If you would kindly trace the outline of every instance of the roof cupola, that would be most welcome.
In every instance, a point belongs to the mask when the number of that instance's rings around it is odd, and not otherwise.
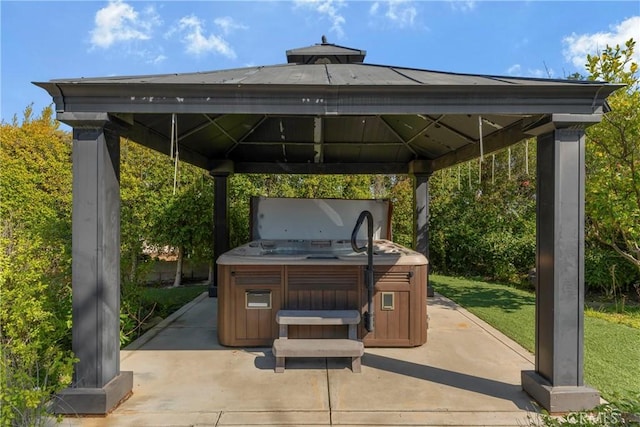
[[[327,38],[323,35],[321,39],[321,43],[306,47],[288,50],[286,52],[288,63],[307,64],[334,64],[363,63],[367,51],[345,47],[326,42]]]

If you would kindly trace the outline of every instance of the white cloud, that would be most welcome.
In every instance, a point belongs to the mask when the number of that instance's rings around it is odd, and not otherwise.
[[[130,5],[120,0],[111,0],[107,6],[99,10],[95,16],[95,26],[91,32],[91,42],[92,48],[98,47],[105,49],[111,47],[114,43],[141,40],[149,40],[154,27],[160,24],[161,20],[152,7],[146,8],[141,14]]]
[[[524,77],[545,78],[553,78],[555,73],[553,69],[549,68],[542,69],[536,68],[528,68],[524,73],[521,64],[515,64],[507,69],[507,75],[512,76]]]
[[[465,12],[469,12],[475,9],[476,4],[476,0],[449,0],[450,3],[453,10]]]
[[[347,20],[338,11],[347,4],[342,0],[294,0],[295,7],[303,7],[312,10],[329,20],[333,26],[329,29],[341,39],[344,35],[344,31],[343,27]]]
[[[236,59],[236,54],[229,44],[220,36],[213,34],[206,36],[204,33],[203,23],[199,18],[194,15],[189,15],[180,19],[176,28],[171,29],[167,35],[169,36],[176,32],[181,33],[183,45],[185,44],[187,53],[195,55],[199,55],[211,52],[217,53],[232,59]]]
[[[555,73],[553,69],[548,68],[546,69],[528,69],[527,72],[526,76],[530,77],[541,78],[553,78]]]
[[[157,65],[165,61],[167,58],[168,57],[163,54],[160,54],[153,58],[150,59],[146,62],[154,65]]]
[[[227,16],[225,17],[220,17],[215,19],[214,22],[222,31],[226,36],[233,31],[238,30],[245,30],[249,28],[247,26],[237,22],[232,18]]]
[[[624,43],[631,38],[637,41],[640,40],[640,16],[634,16],[620,23],[610,27],[610,31],[591,34],[579,34],[573,33],[562,40],[565,47],[563,51],[565,59],[577,67],[584,68],[586,61],[587,54],[593,55],[605,49],[607,45],[614,47],[617,44],[624,47]],[[640,49],[636,49],[633,60],[640,63]]]
[[[408,27],[412,27],[418,14],[418,12],[411,1],[401,0],[390,0],[385,2],[387,9],[384,15],[393,25],[401,28]],[[370,12],[373,16],[377,13],[379,2],[375,2],[376,7],[371,9]]]
[[[521,71],[521,65],[519,64],[515,64],[510,67],[509,67],[507,71],[508,75],[519,75]]]
[[[386,7],[382,17],[394,27],[405,28],[414,26],[416,18],[418,14],[417,10],[412,1],[406,0],[389,0],[387,1],[378,1],[372,4],[369,10],[369,14],[373,17],[377,17],[380,11],[381,7]]]

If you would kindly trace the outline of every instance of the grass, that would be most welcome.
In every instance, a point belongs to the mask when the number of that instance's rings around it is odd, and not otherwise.
[[[605,399],[634,398],[640,391],[640,328],[634,326],[636,317],[640,315],[632,310],[630,316],[617,316],[623,319],[627,317],[632,320],[628,322],[611,321],[609,317],[614,318],[613,314],[604,311],[586,310],[584,339],[585,347],[585,382],[599,390]],[[508,336],[533,353],[535,346],[535,297],[534,293],[503,285],[474,280],[436,275],[430,275],[431,281],[436,291],[455,301]]]
[[[630,304],[625,304],[624,307],[621,303],[615,304],[603,304],[600,302],[589,302],[585,308],[585,313],[590,317],[603,319],[608,321],[625,325],[638,329],[640,329],[640,305],[636,303],[632,305]]]
[[[166,317],[186,304],[208,289],[208,285],[183,285],[183,286],[172,288],[154,288],[152,287],[144,288],[142,295],[142,301],[145,306],[152,306],[155,302],[154,316]]]

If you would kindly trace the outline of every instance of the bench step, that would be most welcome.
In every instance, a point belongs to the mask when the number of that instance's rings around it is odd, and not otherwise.
[[[354,325],[360,323],[360,313],[356,310],[279,310],[276,315],[276,322],[281,325]]]
[[[275,339],[273,346],[273,354],[277,357],[351,357],[362,356],[364,353],[364,347],[362,342],[348,339]]]
[[[351,357],[352,361],[352,372],[360,372],[361,361],[359,360],[364,353],[364,346],[362,342],[348,339],[275,339],[273,345],[272,350],[276,360],[276,366],[275,371],[279,373],[284,372],[285,357]]]

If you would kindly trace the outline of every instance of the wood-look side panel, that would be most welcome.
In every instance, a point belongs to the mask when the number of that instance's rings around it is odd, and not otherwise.
[[[414,346],[423,345],[427,340],[427,332],[428,328],[427,315],[427,273],[428,265],[425,265],[416,267],[414,280],[415,286],[415,295],[411,302],[413,306],[413,310],[416,314],[412,319],[411,327],[414,332],[412,336],[412,341]]]
[[[327,266],[287,266],[287,289],[286,307],[291,309],[316,310],[357,309],[359,297],[357,291],[360,275],[358,266],[331,266],[330,270]],[[348,334],[347,328],[343,326],[312,326],[301,325],[289,327],[290,338],[345,338]]]
[[[426,341],[426,266],[376,266],[374,277],[375,286],[374,299],[375,327],[373,332],[368,332],[363,328],[361,328],[363,340],[366,346],[395,347],[407,347],[421,345]],[[394,310],[382,310],[382,292],[392,292],[394,297]],[[363,292],[361,303],[363,314],[367,309],[366,293]]]
[[[222,286],[219,292],[219,337],[221,344],[231,346],[269,346],[278,336],[278,326],[275,321],[275,314],[282,306],[283,294],[282,296],[283,279],[282,266],[224,266],[219,271],[223,279]],[[264,291],[271,291],[271,308],[246,308],[246,291]]]
[[[222,345],[233,346],[233,331],[234,319],[230,318],[231,308],[229,307],[233,302],[231,296],[232,294],[230,290],[231,285],[230,274],[230,266],[222,265],[224,266],[219,266],[217,279],[218,287],[218,317],[217,321],[218,329],[218,340]]]

